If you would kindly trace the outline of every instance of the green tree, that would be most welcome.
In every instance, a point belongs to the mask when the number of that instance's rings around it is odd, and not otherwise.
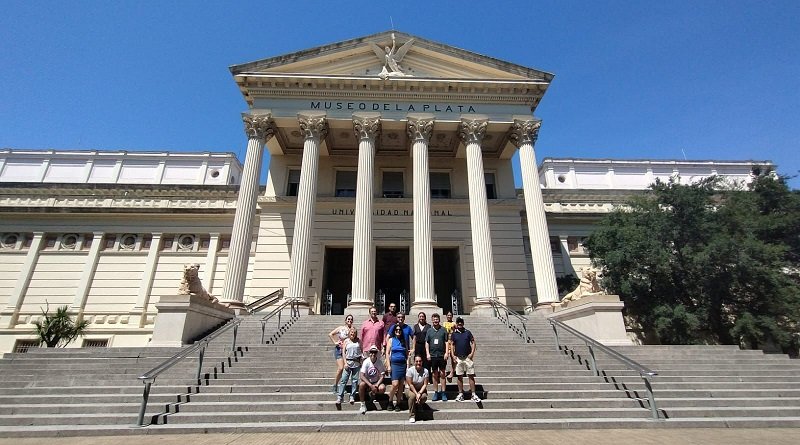
[[[42,310],[43,316],[43,320],[34,322],[36,335],[39,337],[40,343],[44,343],[48,347],[63,347],[69,344],[79,336],[84,334],[89,322],[85,320],[74,322],[68,313],[68,306],[62,306],[57,309],[55,314],[49,314],[49,304],[47,308]]]
[[[800,193],[788,189],[784,178],[767,173],[758,177],[747,187],[725,185],[719,178],[710,178],[691,185],[682,185],[676,180],[655,183],[648,194],[631,199],[627,206],[609,214],[585,243],[593,262],[604,269],[603,286],[622,297],[628,312],[656,334],[661,342],[670,344],[711,343],[738,344],[749,348],[773,342],[788,351],[797,350],[800,315],[800,286],[798,260],[800,256]]]

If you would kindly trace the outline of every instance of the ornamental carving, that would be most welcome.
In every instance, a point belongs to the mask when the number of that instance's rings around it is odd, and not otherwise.
[[[462,119],[458,131],[459,136],[464,143],[475,142],[480,143],[484,137],[486,128],[488,124],[488,120],[482,119]]]
[[[409,138],[413,141],[418,141],[420,140],[429,141],[434,125],[434,119],[418,119],[409,117],[407,131]]]
[[[399,64],[403,59],[405,55],[414,43],[414,39],[410,39],[398,48],[396,42],[395,34],[391,33],[392,47],[386,47],[382,50],[378,45],[372,42],[369,43],[375,54],[384,64],[381,73],[379,73],[379,77],[384,80],[393,77],[401,77],[412,76],[404,72]]]
[[[363,139],[367,139],[374,140],[380,132],[381,128],[381,121],[380,117],[363,117],[353,116],[353,126],[356,137]]]
[[[298,114],[298,120],[301,132],[306,139],[315,139],[320,140],[326,137],[328,130],[327,120],[325,116],[311,116]]]
[[[522,145],[528,143],[532,145],[534,144],[538,138],[538,134],[542,121],[538,119],[536,120],[521,120],[515,119],[512,125],[509,138],[512,143],[519,148]]]
[[[248,138],[254,138],[259,139],[265,142],[274,135],[275,126],[271,114],[256,114],[242,113],[242,120],[243,118],[245,132]]]

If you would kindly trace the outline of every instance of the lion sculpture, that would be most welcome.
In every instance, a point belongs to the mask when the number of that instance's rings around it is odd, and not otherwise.
[[[599,295],[604,294],[599,285],[597,279],[597,269],[593,268],[580,268],[581,274],[580,282],[576,289],[563,297],[560,302],[552,303],[552,307],[563,307],[567,302],[576,301],[586,296]]]
[[[179,295],[195,295],[207,298],[213,303],[218,303],[218,299],[207,292],[203,287],[198,275],[200,264],[186,264],[184,268],[183,276],[179,291]]]

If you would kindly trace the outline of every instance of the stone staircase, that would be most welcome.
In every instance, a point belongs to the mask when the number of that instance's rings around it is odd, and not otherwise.
[[[527,343],[493,317],[464,317],[477,342],[476,364],[478,391],[483,403],[455,402],[456,382],[448,385],[449,402],[428,402],[430,408],[415,425],[408,424],[407,412],[376,411],[372,405],[365,416],[358,413],[359,404],[336,407],[331,389],[335,367],[327,333],[340,324],[344,317],[302,316],[284,333],[266,337],[274,343],[260,344],[261,326],[258,317],[246,317],[239,329],[237,354],[230,358],[231,340],[225,333],[207,349],[203,383],[195,386],[196,357],[185,360],[158,378],[153,386],[147,411],[148,427],[135,427],[143,385],[135,378],[175,353],[178,349],[136,348],[35,350],[25,354],[7,354],[0,362],[0,436],[14,436],[128,434],[183,432],[342,431],[473,428],[575,428],[800,426],[800,362],[781,356],[723,346],[631,346],[617,349],[660,373],[652,381],[662,420],[653,422],[640,376],[598,354],[598,362],[605,375],[597,376],[586,366],[586,348],[572,337],[560,336],[571,348],[571,353],[557,352],[550,326],[540,315],[529,316],[528,334],[535,342]]]

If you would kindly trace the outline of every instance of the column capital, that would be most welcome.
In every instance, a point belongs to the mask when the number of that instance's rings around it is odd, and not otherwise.
[[[413,141],[429,141],[434,126],[435,120],[434,118],[422,118],[408,117],[407,131],[409,138]]]
[[[375,140],[381,130],[381,120],[380,116],[363,116],[353,115],[353,127],[355,135],[360,139],[364,139]]]
[[[484,136],[488,123],[488,119],[468,119],[462,118],[459,126],[458,135],[464,143],[475,142],[480,143]]]
[[[526,143],[534,144],[538,138],[538,134],[542,121],[539,119],[524,120],[514,119],[509,137],[510,141],[519,148],[522,145]]]
[[[275,125],[271,113],[256,114],[246,113],[242,113],[242,117],[244,124],[244,129],[248,138],[253,138],[261,140],[265,142],[271,138],[274,134]]]
[[[306,139],[315,139],[320,140],[326,137],[328,130],[328,123],[325,115],[317,115],[297,114],[301,132]]]

